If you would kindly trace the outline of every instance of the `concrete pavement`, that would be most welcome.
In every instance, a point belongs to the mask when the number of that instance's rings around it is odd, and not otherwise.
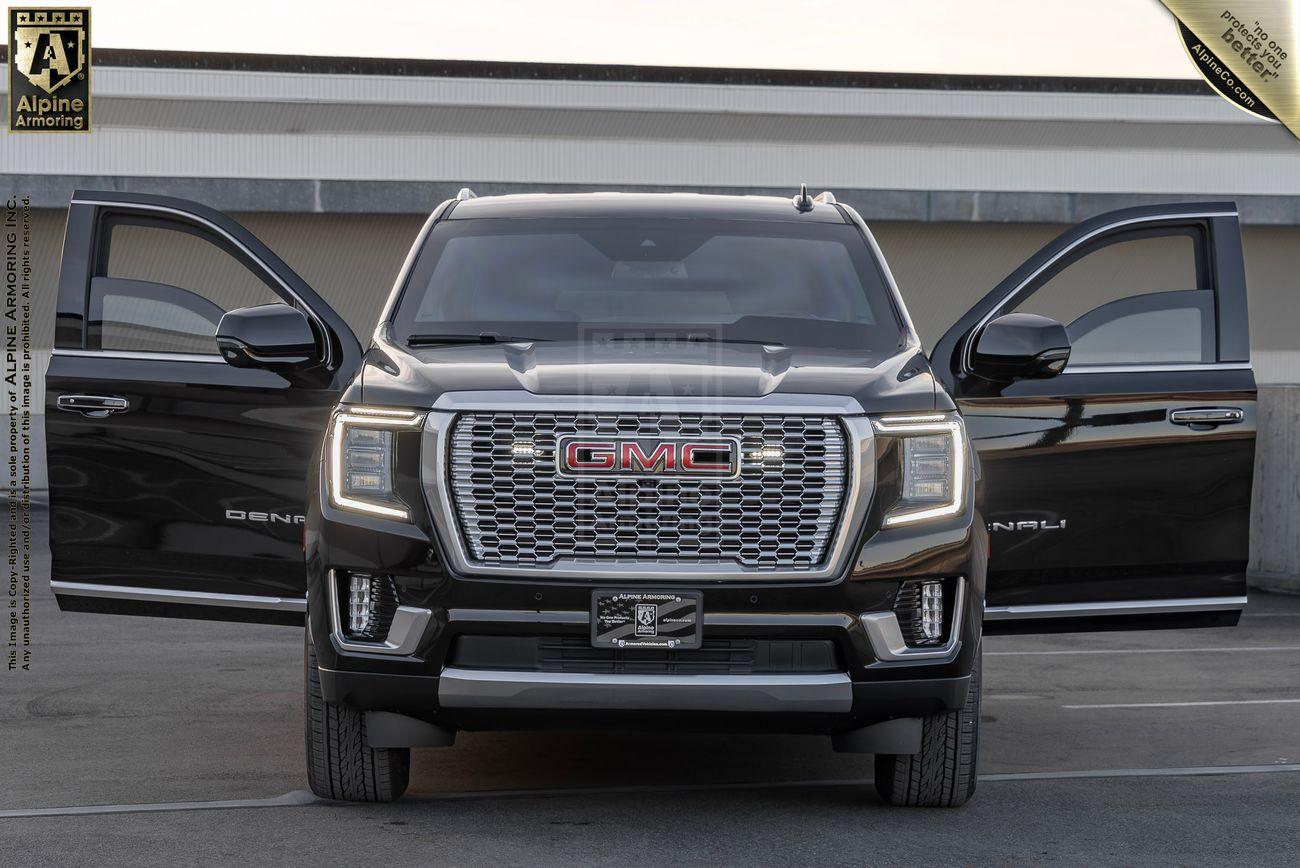
[[[1136,862],[1294,864],[1300,803],[1300,598],[1256,594],[1238,629],[986,639],[986,682],[979,791],[968,807],[953,811],[896,810],[881,804],[870,787],[871,759],[833,753],[826,739],[808,737],[556,732],[462,734],[454,748],[416,751],[411,798],[390,807],[319,804],[305,794],[301,706],[301,634],[297,629],[59,613],[42,577],[33,602],[34,672],[0,677],[3,788],[0,792],[0,834],[7,864],[115,864],[336,863],[409,864],[815,863]]]

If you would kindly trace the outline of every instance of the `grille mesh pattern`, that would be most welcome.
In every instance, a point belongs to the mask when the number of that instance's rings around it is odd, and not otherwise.
[[[813,569],[820,566],[835,532],[845,493],[847,473],[844,431],[833,417],[591,414],[563,413],[468,413],[457,418],[452,433],[449,470],[454,505],[470,556],[479,563],[543,566],[558,559],[609,559],[699,563],[735,563],[751,569]],[[741,474],[733,479],[684,478],[557,477],[555,444],[567,435],[633,438],[736,437],[742,448]],[[760,447],[776,445],[783,447],[784,461],[765,464],[749,454]],[[532,443],[533,456],[515,457],[515,443]]]

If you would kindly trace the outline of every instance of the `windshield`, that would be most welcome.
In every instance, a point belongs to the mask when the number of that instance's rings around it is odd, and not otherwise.
[[[415,263],[393,322],[396,339],[416,345],[502,339],[576,340],[598,336],[747,342],[892,353],[904,338],[899,318],[871,250],[853,225],[752,221],[618,218],[614,219],[495,219],[447,221],[435,225]]]

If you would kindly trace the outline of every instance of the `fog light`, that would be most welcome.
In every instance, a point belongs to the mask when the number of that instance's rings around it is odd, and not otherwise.
[[[895,598],[894,611],[900,630],[908,647],[924,648],[943,644],[947,633],[945,589],[950,580],[938,579],[903,581]]]
[[[347,573],[340,571],[333,586],[338,596],[334,601],[338,617],[336,622],[337,628],[347,638],[363,641],[384,641],[400,603],[395,582],[391,576],[362,573]]]
[[[349,625],[349,632],[356,634],[365,633],[370,624],[372,615],[371,604],[371,576],[363,574],[353,574],[350,578],[349,601],[348,605]]]
[[[938,581],[930,581],[922,583],[921,594],[921,633],[927,641],[936,641],[942,638],[944,629],[943,583]]]

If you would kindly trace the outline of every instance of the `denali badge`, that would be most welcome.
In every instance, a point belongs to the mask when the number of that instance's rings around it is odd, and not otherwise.
[[[739,441],[734,438],[719,438],[695,440],[628,439],[612,438],[608,439],[569,437],[560,439],[557,445],[557,468],[560,476],[611,475],[615,474],[645,477],[692,476],[733,477],[739,474]]]
[[[232,521],[242,521],[262,523],[299,525],[305,523],[305,515],[287,513],[283,514],[270,512],[248,511],[233,509],[226,509],[225,518]]]
[[[1066,529],[1066,519],[1061,518],[1053,522],[1049,520],[1031,520],[993,521],[988,523],[989,532],[1057,530]]]

